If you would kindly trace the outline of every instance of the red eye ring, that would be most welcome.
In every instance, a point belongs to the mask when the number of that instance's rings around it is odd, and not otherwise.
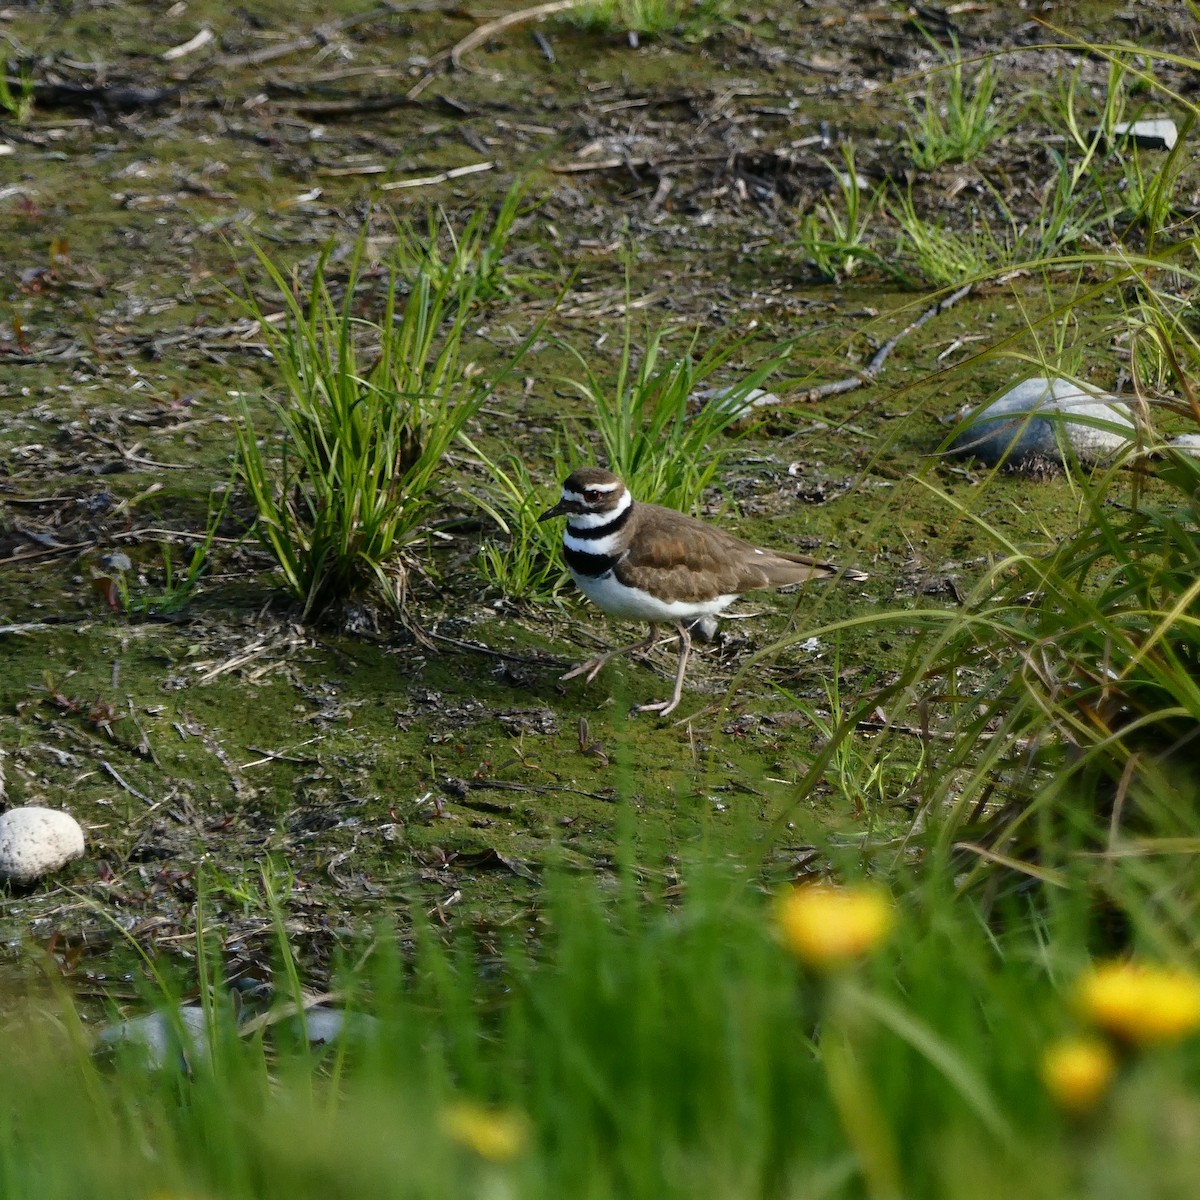
[[[586,489],[583,494],[583,499],[589,503],[595,503],[599,501],[601,497],[601,492],[597,489]]]

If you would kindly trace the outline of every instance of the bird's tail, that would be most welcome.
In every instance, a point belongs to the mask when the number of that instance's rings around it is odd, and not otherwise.
[[[765,572],[771,587],[781,587],[802,582],[809,579],[839,578],[849,581],[865,581],[868,577],[866,573],[850,568],[845,568],[804,555],[776,552],[767,561],[756,564]]]

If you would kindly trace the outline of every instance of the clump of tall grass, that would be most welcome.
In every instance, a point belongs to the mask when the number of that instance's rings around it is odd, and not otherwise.
[[[727,339],[702,354],[695,353],[701,335],[698,330],[681,352],[670,353],[665,328],[650,329],[639,352],[634,347],[632,320],[627,316],[615,380],[606,381],[582,354],[568,346],[583,371],[583,377],[566,381],[589,405],[589,419],[599,444],[598,449],[602,464],[622,477],[637,498],[688,511],[696,509],[732,447],[729,435],[734,425],[748,417],[748,400],[778,366],[779,359],[762,362],[725,387],[705,387],[729,362],[738,345]]]
[[[892,269],[908,278],[915,276],[938,288],[953,288],[982,278],[995,269],[1010,265],[1015,261],[1012,240],[1003,233],[999,233],[981,216],[960,228],[955,228],[942,219],[930,220],[917,211],[911,191],[899,196],[886,210],[899,226],[900,235]]]
[[[837,185],[840,202],[828,197],[802,218],[798,239],[799,246],[823,278],[833,280],[850,278],[863,262],[878,262],[878,255],[870,245],[871,229],[883,193],[878,189],[866,197],[856,164],[853,145],[847,144],[842,147],[844,169],[828,164]]]
[[[495,523],[498,533],[484,537],[475,562],[480,574],[490,588],[509,599],[532,601],[552,599],[562,588],[566,578],[561,556],[561,534],[556,528],[538,521],[539,514],[552,505],[562,475],[568,471],[557,457],[555,477],[537,484],[523,459],[515,453],[492,459],[464,435],[462,440],[485,468],[490,485],[482,495],[472,491],[470,498]]]
[[[994,63],[990,58],[968,78],[956,39],[948,51],[939,49],[944,66],[927,85],[922,104],[908,104],[912,125],[904,131],[904,144],[909,158],[919,170],[930,171],[947,162],[970,162],[984,152],[1006,126],[1008,117],[996,110],[994,103],[998,79]]]
[[[474,210],[460,231],[439,210],[429,210],[423,232],[410,221],[399,221],[397,228],[397,262],[409,283],[425,276],[435,290],[443,288],[460,296],[468,294],[475,301],[488,301],[508,291],[513,280],[512,273],[505,267],[504,259],[527,192],[527,183],[519,178],[509,188],[493,215],[482,207]]]
[[[445,454],[486,397],[489,383],[469,373],[461,351],[475,285],[475,277],[447,271],[436,281],[419,271],[403,292],[403,262],[386,266],[376,319],[357,315],[370,281],[364,266],[364,239],[359,239],[349,260],[342,299],[337,298],[328,272],[332,245],[321,254],[306,285],[288,277],[260,246],[251,244],[283,307],[283,321],[274,321],[256,298],[248,302],[270,353],[284,397],[271,404],[280,432],[264,435],[252,407],[243,399],[238,430],[241,476],[257,512],[255,532],[282,572],[285,585],[309,617],[369,586],[395,606],[401,603],[403,574],[400,557],[433,504],[432,490]]]

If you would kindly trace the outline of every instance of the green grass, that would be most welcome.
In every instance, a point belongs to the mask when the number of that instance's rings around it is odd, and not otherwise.
[[[569,20],[585,29],[609,32],[626,32],[632,35],[660,36],[675,33],[692,38],[706,38],[719,26],[732,20],[735,14],[735,7],[730,0],[589,0],[569,13]]]
[[[395,607],[402,604],[404,571],[400,555],[413,538],[434,501],[432,490],[445,454],[487,396],[491,381],[468,377],[461,353],[477,277],[447,270],[435,281],[422,271],[412,278],[408,293],[401,292],[402,262],[387,268],[377,319],[357,316],[367,282],[363,267],[364,239],[358,239],[338,301],[327,273],[332,245],[320,255],[307,285],[291,282],[258,246],[252,246],[284,309],[283,323],[272,322],[257,299],[248,301],[276,365],[285,398],[273,405],[281,434],[264,438],[250,404],[242,403],[238,433],[241,477],[257,511],[256,536],[277,562],[287,590],[302,604],[304,615],[319,616],[332,605],[368,588]]]
[[[866,962],[826,977],[796,963],[776,937],[771,899],[744,872],[700,860],[681,863],[682,899],[673,903],[629,869],[617,875],[607,899],[590,881],[551,870],[544,883],[535,944],[500,934],[498,955],[483,959],[469,934],[449,945],[421,924],[408,954],[382,929],[375,948],[340,978],[342,1002],[381,1021],[339,1046],[310,1051],[292,1033],[291,1011],[306,1000],[273,882],[260,885],[279,936],[275,1019],[237,1019],[212,971],[213,946],[199,958],[209,1001],[203,1051],[153,1070],[127,1045],[111,1065],[89,1056],[89,1035],[60,989],[29,998],[20,1031],[0,1048],[7,1085],[0,1100],[0,1174],[5,1196],[81,1196],[364,1197],[543,1196],[724,1198],[737,1196],[926,1197],[1019,1194],[1056,1200],[1094,1195],[1094,1176],[1103,1170],[1145,1181],[1144,1196],[1171,1182],[1185,1195],[1200,1185],[1190,1114],[1200,1070],[1198,1042],[1129,1057],[1110,1097],[1080,1135],[1038,1082],[1038,1065],[1047,1045],[1081,1025],[1068,1000],[1096,927],[1082,871],[1044,906],[1013,902],[991,925],[936,872],[919,881],[895,869],[897,928]],[[1163,924],[1148,899],[1137,908],[1139,948],[1161,960]],[[1158,1136],[1169,1112],[1186,1123],[1176,1142]],[[1137,867],[1117,861],[1113,874],[1136,876]],[[858,853],[842,851],[850,875]]]
[[[615,379],[608,381],[578,350],[568,347],[582,369],[584,377],[565,381],[588,405],[596,438],[596,453],[600,463],[621,476],[637,498],[688,511],[696,509],[734,443],[731,430],[748,415],[745,405],[750,392],[761,387],[783,359],[760,362],[740,371],[735,381],[719,387],[714,381],[719,372],[728,373],[738,343],[728,337],[697,357],[698,331],[682,350],[668,349],[668,331],[661,327],[647,331],[643,347],[634,346],[632,318],[627,317]]]
[[[208,498],[205,525],[202,533],[196,535],[190,554],[180,563],[176,562],[170,541],[163,541],[161,548],[161,587],[133,588],[125,572],[117,572],[114,578],[121,610],[131,614],[166,615],[178,613],[188,606],[196,596],[205,577],[211,569],[218,532],[227,515],[233,492],[231,485],[213,489]]]
[[[517,284],[533,284],[535,276],[527,272],[514,272],[505,265],[504,258],[518,220],[523,216],[522,205],[529,187],[525,180],[517,179],[510,187],[492,215],[484,208],[475,209],[460,230],[456,230],[444,213],[434,209],[427,212],[424,230],[420,232],[410,220],[397,224],[397,264],[410,285],[425,277],[435,291],[443,291],[476,302],[486,302],[511,291]]]
[[[968,76],[956,40],[949,51],[938,49],[943,59],[943,67],[927,85],[922,104],[909,106],[911,125],[905,130],[904,145],[909,158],[918,170],[930,171],[948,162],[968,163],[979,157],[1006,127],[1009,116],[996,110],[995,95],[998,78],[994,62],[990,59]]]
[[[822,277],[831,280],[842,280],[851,277],[861,264],[878,262],[878,256],[869,243],[873,223],[882,198],[882,190],[877,190],[866,198],[856,165],[853,145],[847,144],[842,147],[844,169],[828,164],[836,182],[840,202],[828,197],[802,218],[798,239],[799,247]]]
[[[34,80],[23,66],[15,82],[15,90],[7,74],[8,64],[6,60],[0,70],[0,111],[4,112],[18,125],[28,124],[33,112]]]
[[[471,500],[496,524],[498,535],[486,537],[480,545],[476,562],[481,577],[497,594],[510,600],[541,601],[553,599],[563,587],[566,577],[561,557],[561,535],[556,527],[538,521],[539,515],[553,504],[558,491],[556,479],[549,487],[536,485],[523,459],[514,454],[498,459],[490,458],[465,436],[464,443],[480,461],[488,476],[489,484],[484,494],[470,493]],[[564,477],[570,470],[559,462],[559,473]]]
[[[1082,67],[1076,67],[1058,86],[1054,94],[1046,99],[1048,121],[1063,131],[1079,156],[1076,168],[1076,182],[1117,143],[1114,128],[1128,120],[1128,94],[1131,65],[1128,54],[1118,51],[1109,53],[1107,79],[1100,91],[1102,99],[1097,107],[1089,99],[1089,91],[1081,81]]]
[[[898,225],[900,232],[894,263],[903,265],[905,276],[918,278],[938,288],[954,288],[980,279],[998,267],[1010,265],[1016,261],[1012,240],[1002,232],[998,233],[986,219],[980,218],[968,223],[951,224],[943,219],[930,220],[918,211],[911,192],[898,196],[896,203],[887,205],[888,213]]]

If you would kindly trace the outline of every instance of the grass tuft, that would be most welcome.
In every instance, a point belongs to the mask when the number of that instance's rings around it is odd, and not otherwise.
[[[994,101],[998,77],[993,61],[989,59],[968,77],[956,39],[949,51],[940,51],[945,67],[927,84],[922,105],[908,104],[912,125],[904,133],[904,144],[909,158],[917,169],[928,172],[948,162],[968,163],[980,156],[1007,125],[1007,117],[995,110]]]
[[[878,256],[869,243],[871,228],[881,201],[882,189],[877,189],[868,197],[864,196],[863,185],[856,167],[854,146],[847,144],[842,147],[843,169],[827,163],[834,177],[840,197],[840,205],[829,198],[823,199],[819,207],[805,214],[800,225],[799,246],[823,278],[832,281],[848,279],[865,262],[878,262]]]
[[[551,599],[564,587],[566,576],[561,557],[561,532],[553,525],[538,522],[538,515],[554,503],[550,493],[558,490],[540,487],[535,483],[523,459],[514,453],[492,460],[464,435],[463,441],[484,466],[491,484],[486,495],[470,494],[470,498],[497,526],[499,536],[486,537],[480,547],[476,562],[481,577],[494,591],[511,600],[542,601]],[[559,462],[557,474],[565,474],[566,468]]]
[[[332,245],[320,255],[306,290],[287,278],[259,245],[251,246],[283,305],[283,321],[274,321],[254,298],[248,301],[275,364],[285,396],[273,406],[281,430],[274,444],[261,436],[251,406],[243,401],[238,436],[241,476],[257,510],[256,535],[278,564],[288,590],[302,604],[304,616],[315,616],[368,587],[397,608],[403,598],[403,570],[398,561],[434,502],[432,490],[445,454],[484,400],[489,384],[469,375],[461,354],[475,278],[448,271],[435,281],[423,272],[414,276],[407,294],[401,294],[402,266],[394,261],[386,270],[376,320],[356,315],[370,283],[363,264],[364,239],[360,237],[349,262],[342,300],[336,300],[327,271]]]
[[[638,499],[694,512],[731,449],[730,430],[748,416],[747,403],[751,392],[761,387],[782,360],[761,363],[727,386],[711,387],[713,376],[728,364],[738,344],[728,340],[696,358],[699,330],[681,354],[668,353],[666,329],[650,330],[636,362],[631,319],[627,317],[615,381],[605,383],[582,354],[568,346],[584,373],[583,378],[566,381],[590,406],[602,463],[624,480]]]
[[[427,214],[424,232],[419,232],[409,220],[397,225],[397,265],[408,283],[414,285],[424,277],[435,291],[443,290],[459,299],[486,302],[509,292],[514,284],[530,280],[528,275],[516,275],[505,265],[504,258],[517,222],[522,215],[522,206],[527,190],[526,181],[518,179],[510,186],[490,220],[486,208],[475,209],[461,230],[456,231],[443,212],[432,210]]]

